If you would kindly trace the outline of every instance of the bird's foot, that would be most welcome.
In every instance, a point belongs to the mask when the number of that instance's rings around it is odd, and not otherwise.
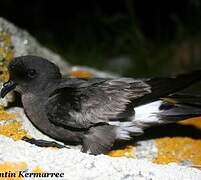
[[[30,138],[29,138],[25,136],[25,137],[22,138],[22,140],[35,145],[41,147],[49,147],[64,148],[70,148],[70,147],[63,145],[53,141],[48,141],[40,139]]]

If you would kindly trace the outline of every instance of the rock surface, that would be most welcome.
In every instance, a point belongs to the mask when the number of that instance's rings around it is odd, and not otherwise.
[[[201,171],[197,169],[193,168],[188,168],[183,166],[179,166],[175,164],[165,165],[157,165],[152,163],[145,160],[138,160],[126,158],[125,157],[119,158],[114,158],[103,155],[95,156],[90,155],[81,153],[77,150],[67,149],[53,150],[45,148],[40,148],[30,144],[23,142],[15,142],[11,139],[2,137],[0,139],[0,157],[1,161],[6,162],[18,163],[25,164],[25,166],[21,167],[21,171],[26,171],[31,173],[35,166],[40,167],[40,173],[47,172],[51,172],[64,173],[64,177],[59,179],[70,179],[79,180],[84,179],[91,180],[95,179],[116,180],[128,180],[132,179],[141,180],[148,180],[152,179],[157,180],[187,179],[200,180],[201,176]]]

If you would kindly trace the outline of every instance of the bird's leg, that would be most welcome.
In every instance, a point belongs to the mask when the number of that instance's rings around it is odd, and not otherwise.
[[[49,147],[64,148],[71,148],[66,146],[53,141],[48,141],[40,139],[30,138],[29,138],[25,136],[22,138],[22,140],[35,145],[41,147]]]
[[[106,125],[101,125],[93,127],[92,127],[88,130],[87,134],[84,135],[82,147],[82,152],[83,152],[96,155],[108,152],[112,147],[116,139],[116,127],[111,125],[105,124]]]

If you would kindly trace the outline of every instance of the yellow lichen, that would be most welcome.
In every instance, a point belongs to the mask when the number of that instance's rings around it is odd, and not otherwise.
[[[34,167],[32,171],[34,173],[42,173],[43,171],[39,165],[38,165]]]
[[[191,162],[195,165],[201,165],[201,154],[200,150],[201,144],[201,140],[197,140],[187,137],[177,137],[169,138],[171,137],[167,137],[163,138],[159,138],[155,140],[156,145],[158,150],[158,154],[156,159],[153,161],[156,163],[162,164],[166,164],[172,162],[178,162],[178,163],[186,160],[187,161]]]
[[[14,121],[16,122],[13,122],[9,124],[1,125],[0,128],[0,134],[11,138],[15,140],[19,140],[23,138],[23,137],[27,135],[27,133],[25,129],[23,129],[20,123],[21,122]]]
[[[11,162],[5,162],[1,164],[0,165],[0,171],[1,173],[5,173],[7,172],[7,177],[0,177],[0,180],[22,180],[21,176],[20,178],[19,175],[19,171],[22,171],[27,169],[27,164],[24,162],[15,163]],[[11,173],[14,173],[15,175],[15,177],[12,176],[11,178]],[[8,175],[8,174],[10,174],[10,178]]]
[[[9,63],[13,58],[14,54],[11,41],[11,37],[10,37],[9,33],[2,31],[0,33],[0,81],[6,82],[9,78],[9,75],[7,67]],[[7,97],[8,97],[7,101],[12,102],[13,100],[13,94],[11,93],[9,93]],[[2,107],[0,108],[1,110],[2,108]]]
[[[10,36],[7,32],[3,31],[0,33],[1,39],[1,41],[4,42],[4,47],[6,47],[10,46],[11,42]]]
[[[15,140],[19,140],[23,138],[24,136],[28,136],[27,133],[27,131],[22,127],[21,123],[16,120],[16,115],[12,113],[8,113],[4,111],[0,111],[0,122],[2,121],[6,121],[6,123],[2,123],[0,126],[0,135],[3,135],[11,138]]]
[[[188,137],[171,137],[173,138],[167,137],[163,137],[165,138],[157,138],[155,141],[156,147],[157,145],[158,152],[157,156],[153,162],[155,163],[162,164],[166,164],[171,162],[175,162],[179,163],[184,161],[188,161],[194,165],[198,166],[201,165],[201,150],[200,152],[201,144],[201,139],[195,139]],[[127,148],[115,150],[109,152],[108,155],[114,157],[119,157],[124,156],[133,158],[134,156],[134,146],[131,145],[127,146],[125,147]],[[196,127],[201,129],[201,119],[199,116],[198,118],[194,118],[179,122],[179,124],[186,125],[192,125]]]
[[[82,70],[77,70],[79,71],[72,71],[68,72],[69,75],[73,77],[82,78],[92,78],[93,76],[90,72]]]
[[[109,156],[116,157],[120,157],[124,156],[129,158],[133,158],[134,156],[134,148],[133,150],[134,146],[130,145],[129,145],[127,146],[123,149],[113,150],[108,153]]]
[[[2,31],[4,32],[0,32],[0,40],[1,44],[0,49],[0,80],[3,81],[7,81],[9,76],[7,68],[7,66],[9,63],[13,58],[14,54],[12,49],[11,46],[12,45],[10,35],[6,32]]]
[[[0,121],[7,120],[16,119],[16,115],[12,113],[8,113],[4,111],[0,111]]]
[[[193,118],[178,122],[179,124],[186,125],[192,125],[196,127],[201,129],[201,117],[195,117],[197,118]]]
[[[4,66],[0,66],[0,80],[5,82],[6,81],[9,79],[9,74],[7,69],[8,68]]]
[[[0,180],[22,180],[23,178],[19,176],[19,171],[24,171],[28,169],[27,164],[24,162],[20,162],[16,163],[7,161],[1,164],[0,165],[0,174],[1,172]],[[43,171],[40,167],[39,165],[38,165],[33,168],[32,173],[43,173]]]
[[[195,139],[188,137],[175,137],[169,138],[171,137],[166,137],[164,138],[159,138],[155,140],[156,145],[158,150],[158,154],[156,159],[154,161],[155,163],[164,164],[172,162],[178,162],[178,163],[184,160],[188,161],[194,164],[195,165],[201,165],[201,150],[200,152],[201,144],[201,139]],[[184,121],[179,122],[179,124],[186,125],[192,125],[196,127],[201,129],[201,119],[199,116],[198,118],[194,118],[188,119]]]

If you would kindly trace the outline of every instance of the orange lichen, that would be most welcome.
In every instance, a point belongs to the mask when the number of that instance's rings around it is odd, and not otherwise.
[[[11,42],[11,40],[10,35],[6,32],[4,31],[0,33],[1,39],[1,41],[5,44],[2,46],[6,47],[10,46]]]
[[[12,113],[8,113],[4,111],[0,111],[0,121],[6,121],[6,123],[1,125],[0,126],[0,134],[11,138],[15,140],[19,140],[23,138],[25,136],[27,136],[27,133],[25,129],[23,129],[21,123],[16,120],[16,115]]]
[[[42,173],[43,171],[39,165],[38,165],[34,167],[32,171],[34,173]]]
[[[4,111],[0,111],[0,121],[7,120],[9,120],[16,119],[16,115],[12,113],[8,113]]]
[[[26,171],[28,168],[26,163],[24,162],[20,162],[16,163],[7,161],[1,164],[0,165],[0,180],[22,180],[23,178],[19,176],[20,171]],[[38,165],[33,168],[32,173],[43,173],[43,170],[41,169],[39,165]]]
[[[82,78],[90,78],[94,76],[90,73],[90,72],[82,70],[79,70],[75,71],[70,71],[68,74],[73,77]]]
[[[5,61],[11,61],[13,57],[13,51],[11,47],[11,38],[9,34],[10,33],[4,32],[0,32],[0,40],[1,44],[0,51],[1,56],[3,57]]]
[[[0,134],[11,138],[15,140],[21,140],[25,135],[26,137],[27,133],[25,129],[23,129],[20,123],[21,122],[14,121],[16,122],[13,122],[9,124],[1,125],[0,128]]]
[[[201,150],[200,152],[201,144],[201,139],[193,139],[189,137],[174,137],[172,138],[166,137],[164,138],[159,138],[155,140],[156,145],[158,149],[158,155],[156,159],[153,161],[156,163],[164,164],[172,162],[175,162],[188,161],[195,165],[201,165]],[[194,118],[188,119],[177,123],[184,125],[192,125],[200,129],[201,129],[201,117],[197,117],[199,118]]]
[[[134,146],[130,145],[129,145],[127,146],[123,149],[113,150],[108,153],[109,156],[116,157],[120,157],[124,156],[129,158],[133,158],[134,156],[134,148],[133,150]]]
[[[0,80],[3,81],[7,81],[9,76],[7,68],[7,66],[9,63],[13,58],[14,54],[12,49],[11,46],[12,45],[10,35],[6,32],[0,32],[0,40],[1,44],[0,49]]]
[[[165,138],[157,138],[155,141],[158,150],[158,154],[157,156],[153,162],[160,164],[166,164],[171,162],[175,162],[180,163],[186,161],[198,166],[201,165],[201,150],[200,152],[201,144],[201,139],[195,139],[188,137],[171,137],[173,138],[167,137],[163,137]],[[134,148],[131,144],[124,149],[114,150],[109,152],[108,155],[114,157],[119,157],[124,156],[133,158],[134,156],[134,152],[133,148]],[[192,125],[196,127],[201,129],[201,119],[200,117],[198,118],[194,118],[179,122],[181,124],[185,126],[186,125]]]
[[[8,67],[0,66],[0,80],[5,82],[6,81],[9,79],[9,74],[7,68]]]
[[[0,170],[1,174],[4,173],[8,172],[7,173],[7,177],[0,177],[0,180],[20,180],[23,178],[19,177],[19,171],[22,171],[27,169],[27,164],[24,162],[15,163],[9,162],[5,162],[1,164],[0,165]],[[11,178],[11,174],[15,174],[15,177],[12,176]]]
[[[188,125],[192,125],[196,127],[201,129],[201,117],[195,117],[197,118],[193,118],[189,119],[179,122],[179,124]]]
[[[164,138],[160,138],[155,140],[156,145],[158,149],[158,153],[157,157],[154,161],[155,163],[164,164],[172,162],[177,162],[179,163],[183,161],[188,161],[194,164],[195,165],[201,165],[201,153],[200,149],[201,145],[201,140],[194,139],[187,137],[177,137],[169,138],[171,137],[166,137]]]

